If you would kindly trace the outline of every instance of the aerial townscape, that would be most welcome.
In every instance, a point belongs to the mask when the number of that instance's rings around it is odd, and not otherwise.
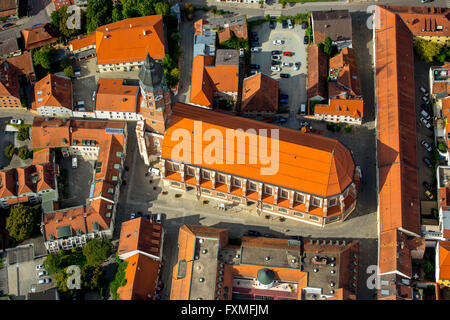
[[[243,303],[258,299],[275,306],[275,300],[450,300],[450,9],[448,0],[308,0],[172,0],[0,0],[0,300],[231,300]],[[179,315],[200,314],[193,301]],[[212,317],[214,308],[204,313]]]

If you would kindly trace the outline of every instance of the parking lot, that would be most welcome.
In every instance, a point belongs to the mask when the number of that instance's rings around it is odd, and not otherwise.
[[[251,63],[260,65],[260,72],[270,76],[274,79],[278,80],[280,84],[280,92],[289,96],[288,104],[290,111],[296,112],[301,103],[306,103],[307,53],[306,46],[303,42],[305,32],[300,25],[294,25],[294,29],[283,28],[281,23],[275,22],[275,29],[270,29],[268,21],[253,28],[248,32],[256,32],[258,36],[261,47],[261,51],[252,53],[251,59]],[[292,56],[286,56],[282,54],[275,54],[282,59],[275,61],[280,61],[280,71],[271,71],[272,51],[275,50],[286,52],[292,52]],[[294,65],[297,61],[301,64],[299,70],[294,70]],[[273,44],[273,40],[282,40],[284,43],[280,45]],[[280,78],[281,73],[289,74],[289,78]],[[282,63],[290,63],[292,66],[283,66]]]
[[[76,63],[76,65],[80,67],[80,76],[72,79],[73,97],[73,103],[75,107],[78,101],[84,101],[84,108],[88,111],[93,111],[95,106],[92,97],[93,91],[97,89],[96,72],[96,61],[95,57],[90,59],[86,60]]]

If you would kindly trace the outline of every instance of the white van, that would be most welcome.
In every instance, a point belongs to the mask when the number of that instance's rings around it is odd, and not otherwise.
[[[78,157],[74,156],[72,158],[72,168],[75,168],[73,169],[77,168],[77,158]]]
[[[305,104],[301,104],[300,109],[300,113],[303,115],[307,114],[306,113],[306,106]]]

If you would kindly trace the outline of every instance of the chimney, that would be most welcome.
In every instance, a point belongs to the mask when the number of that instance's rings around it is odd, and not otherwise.
[[[147,35],[145,28],[143,31],[143,35],[146,36],[146,33]]]
[[[105,30],[108,31],[109,31],[109,29],[106,25]]]
[[[132,24],[130,22],[129,27],[132,28]]]

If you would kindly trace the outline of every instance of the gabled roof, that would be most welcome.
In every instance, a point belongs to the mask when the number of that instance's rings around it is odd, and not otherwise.
[[[12,196],[17,195],[16,193],[16,189],[15,170],[13,169],[8,169],[10,170],[0,171],[0,198]]]
[[[98,83],[98,87],[96,95],[96,102],[95,111],[127,112],[132,113],[136,113],[136,99],[139,87],[127,85],[124,83],[124,79],[99,78]]]
[[[258,74],[245,78],[243,82],[242,104],[241,111],[270,111],[275,112],[278,110],[279,82],[259,72]]]
[[[117,291],[121,300],[141,300],[154,299],[156,292],[160,262],[152,259],[142,254],[137,254],[125,259],[128,263],[125,273],[126,284],[123,286],[118,288]]]
[[[407,240],[406,234],[397,230],[390,230],[381,233],[379,241],[380,243],[380,254],[379,261],[380,273],[384,273],[398,271],[410,278],[412,274],[411,255]]]
[[[151,222],[147,219],[141,218],[136,218],[122,223],[119,243],[118,254],[121,255],[129,253],[138,250],[154,256],[159,257],[161,249],[161,244],[162,228],[159,223]]]
[[[20,30],[24,41],[24,45],[25,49],[29,50],[43,46],[49,44],[56,42],[58,39],[57,35],[55,31],[50,24],[43,24],[27,29]]]
[[[314,114],[336,115],[341,116],[348,116],[352,117],[356,119],[361,119],[363,115],[363,99],[330,99],[328,105],[323,104],[316,104],[314,110]]]
[[[327,138],[317,135],[306,134],[290,129],[272,125],[244,118],[240,118],[214,111],[178,103],[173,108],[173,114],[164,138],[161,157],[193,164],[218,171],[288,188],[326,197],[341,193],[353,182],[355,166],[350,151],[341,143],[337,140]],[[279,134],[278,141],[279,166],[276,174],[263,174],[260,167],[269,167],[260,163],[253,164],[246,158],[243,164],[238,164],[237,156],[233,156],[232,165],[226,160],[226,153],[237,155],[237,150],[225,139],[224,151],[222,155],[224,164],[217,164],[220,160],[220,154],[213,155],[213,165],[203,161],[196,163],[194,153],[197,147],[193,148],[195,140],[191,136],[190,153],[180,154],[172,150],[180,143],[171,140],[174,131],[180,129],[186,130],[194,135],[194,126],[198,124],[197,120],[201,122],[203,132],[209,129],[217,129],[223,137],[227,137],[226,130],[230,128],[233,133],[238,129],[246,130],[250,128],[258,132],[263,129],[277,129]],[[271,154],[271,139],[274,139],[272,131],[268,130],[267,154]],[[248,155],[250,140],[246,139],[245,152]],[[206,148],[210,143],[204,143],[201,147]],[[250,137],[255,136],[249,132]]]
[[[330,37],[332,41],[352,40],[352,25],[351,18],[350,14],[348,10],[333,10],[329,11],[312,11],[313,35],[314,43],[324,42],[326,37]]]
[[[439,263],[439,279],[435,279],[438,280],[450,280],[450,241],[439,241],[438,247]]]
[[[237,92],[238,88],[238,76],[239,66],[214,66],[214,58],[207,55],[198,55],[193,59],[192,76],[191,82],[190,101],[191,103],[201,105],[208,107],[212,106],[214,99],[214,91],[233,92]]]
[[[375,35],[376,79],[376,87],[378,156],[380,199],[379,204],[381,232],[401,227],[412,232],[419,233],[420,229],[418,182],[416,148],[416,119],[414,95],[414,58],[412,40],[412,35],[402,20],[395,14],[377,6],[375,13],[376,24]]]
[[[90,34],[77,39],[73,40],[69,42],[69,46],[71,46],[71,50],[73,51],[81,49],[86,47],[95,45],[96,37],[96,32],[94,32]]]
[[[386,9],[396,14],[401,18],[412,33],[417,36],[448,36],[450,29],[450,8],[427,6],[422,7],[402,6],[381,6]],[[437,29],[439,25],[441,28]]]
[[[32,163],[33,165],[38,164],[43,164],[51,161],[52,159],[52,150],[49,148],[44,148],[40,150],[38,150],[33,152],[33,161]]]
[[[326,81],[328,73],[327,64],[327,57],[317,45],[310,45],[308,48],[308,66],[307,89],[307,95],[308,99],[313,98],[311,97],[319,96],[325,99],[327,98],[327,94]]]
[[[49,213],[43,214],[44,230],[45,240],[49,241],[53,239],[58,239],[58,229],[59,231],[59,235],[60,237],[64,235],[64,237],[70,236],[77,235],[77,229],[82,234],[86,234],[86,226],[83,214],[84,208],[82,206],[59,210]]]
[[[0,60],[0,95],[5,96],[13,96],[20,99],[19,91],[20,85],[19,80],[19,76],[23,75],[34,82],[34,68],[32,62],[31,55],[29,51],[25,51],[22,55],[8,58],[4,60]]]
[[[162,14],[142,17],[131,18],[98,27],[96,31],[96,39],[97,65],[127,62],[144,61],[148,52],[155,60],[162,59],[165,55],[164,34]]]
[[[37,110],[38,108],[43,106],[60,107],[64,107],[68,109],[72,110],[73,105],[72,100],[72,87],[71,80],[65,77],[61,77],[54,74],[49,74],[35,84],[34,93],[35,100],[33,104],[33,109]]]
[[[35,192],[35,187],[31,179],[31,175],[34,171],[34,167],[32,166],[28,167],[16,168],[17,174],[17,178],[18,184],[17,191],[17,195],[22,195],[20,194]]]
[[[330,70],[333,69],[338,71],[337,82],[331,81],[329,83],[329,96],[332,97],[337,95],[341,93],[341,91],[347,92],[351,96],[361,96],[360,83],[354,55],[354,49],[345,46],[337,56],[331,58],[329,62],[329,66]],[[342,87],[335,87],[340,85]]]

